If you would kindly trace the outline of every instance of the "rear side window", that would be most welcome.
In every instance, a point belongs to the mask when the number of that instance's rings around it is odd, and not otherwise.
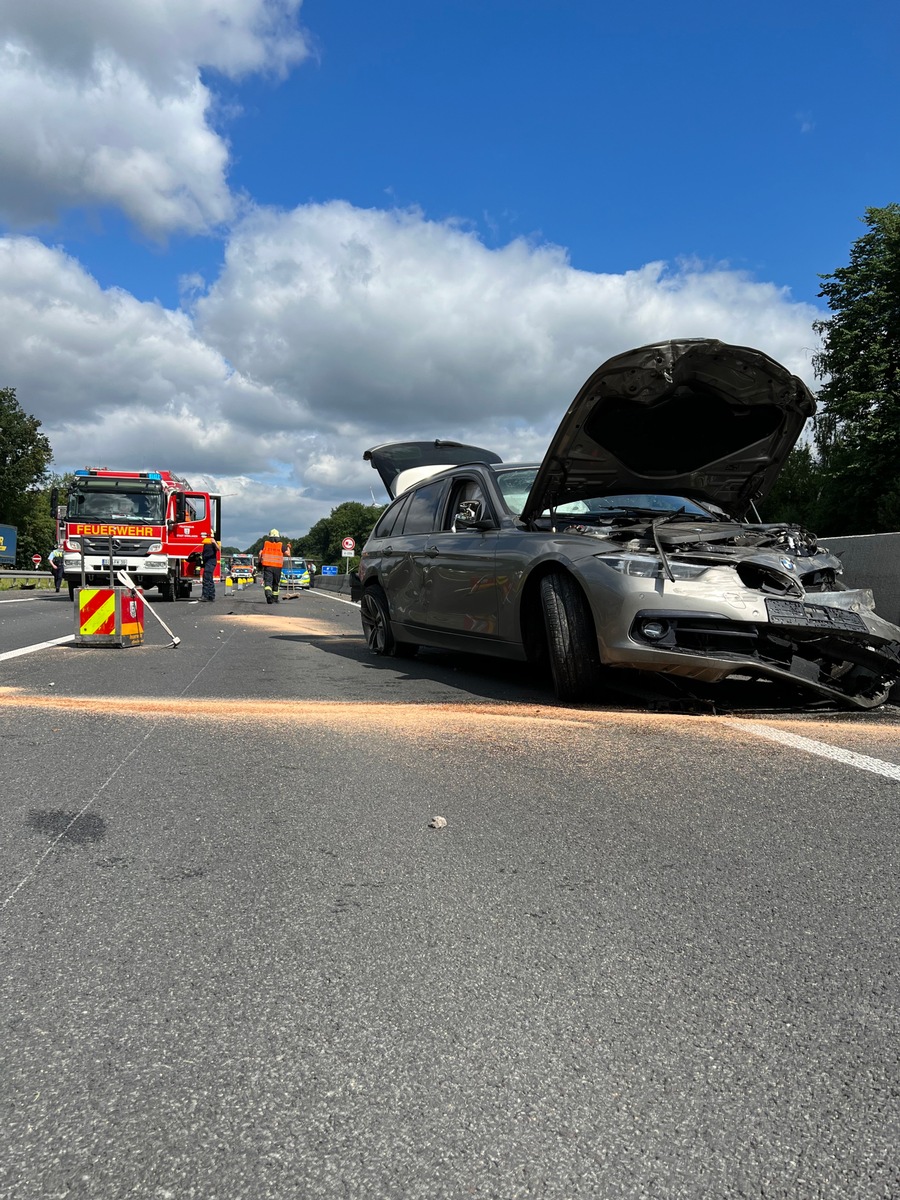
[[[402,521],[398,523],[398,518],[410,499],[409,495],[404,495],[386,509],[375,526],[372,536],[377,538],[388,537],[392,535],[396,528],[402,528]]]
[[[431,532],[435,529],[437,512],[445,487],[444,480],[418,488],[413,492],[402,530],[404,535]]]

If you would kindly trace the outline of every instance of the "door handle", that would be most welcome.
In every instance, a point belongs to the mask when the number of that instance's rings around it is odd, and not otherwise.
[[[425,548],[425,554],[430,557],[434,557],[438,556],[440,552],[438,546],[429,546]]]
[[[388,546],[383,549],[382,554],[384,556],[390,556],[394,553],[391,546]]]

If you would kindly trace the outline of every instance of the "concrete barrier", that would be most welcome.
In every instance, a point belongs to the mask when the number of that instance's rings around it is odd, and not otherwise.
[[[320,572],[316,574],[313,590],[317,590],[335,592],[349,597],[350,589],[350,582],[346,573],[342,573],[336,576],[323,576]]]
[[[900,532],[882,534],[819,538],[819,544],[840,557],[844,568],[843,581],[848,587],[870,587],[874,593],[876,613],[888,620],[900,625]]]

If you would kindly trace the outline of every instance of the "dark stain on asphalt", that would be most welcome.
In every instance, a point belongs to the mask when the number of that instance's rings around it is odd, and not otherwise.
[[[106,821],[97,814],[70,812],[63,810],[30,810],[27,820],[27,826],[33,831],[47,836],[64,844],[83,846],[95,843],[103,839],[107,829]]]
[[[190,880],[199,879],[205,877],[206,871],[205,867],[199,866],[183,866],[177,868],[170,873],[162,875],[161,878],[166,882],[182,882]]]

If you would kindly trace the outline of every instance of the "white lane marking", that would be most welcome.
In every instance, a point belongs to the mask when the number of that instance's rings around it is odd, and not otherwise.
[[[323,589],[319,590],[312,589],[307,593],[320,597],[334,600],[357,607],[359,607],[359,602],[343,598]]]
[[[733,728],[753,733],[763,738],[776,742],[850,766],[877,774],[892,780],[900,781],[900,765],[895,764],[861,754],[760,723],[745,721],[726,720],[726,724]]]
[[[22,603],[37,600],[35,599],[40,598],[36,595],[22,598],[0,600],[0,603],[4,604],[9,603]]]
[[[58,638],[0,654],[0,661],[10,659],[33,652],[70,642],[74,640],[75,633]]]

